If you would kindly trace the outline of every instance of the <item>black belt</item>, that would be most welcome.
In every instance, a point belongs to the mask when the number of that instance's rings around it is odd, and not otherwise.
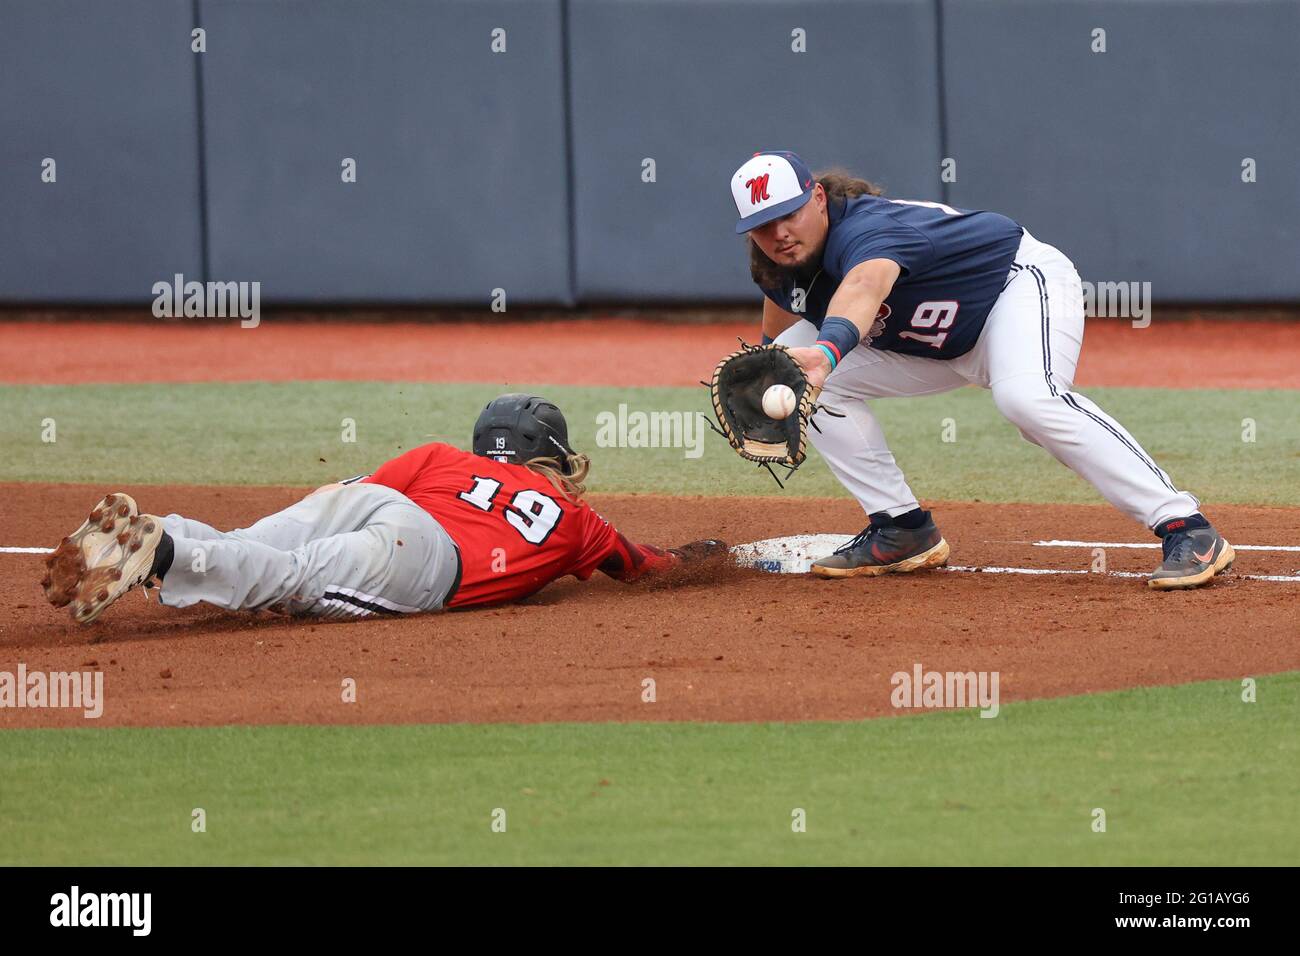
[[[453,544],[456,560],[456,570],[453,581],[447,593],[442,602],[442,608],[448,607],[456,594],[461,583],[463,571],[463,564],[460,552],[459,547]]]

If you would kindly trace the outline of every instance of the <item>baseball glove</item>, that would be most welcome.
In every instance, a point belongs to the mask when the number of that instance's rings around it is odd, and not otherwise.
[[[774,344],[762,346],[747,345],[742,341],[740,350],[726,357],[716,366],[709,388],[720,432],[738,454],[770,470],[773,463],[788,468],[787,478],[806,459],[807,429],[812,415],[820,409],[816,403],[820,390],[810,385],[804,372],[789,355],[786,347]],[[795,393],[795,410],[783,420],[772,419],[762,409],[762,398],[767,389],[776,384],[785,384]]]

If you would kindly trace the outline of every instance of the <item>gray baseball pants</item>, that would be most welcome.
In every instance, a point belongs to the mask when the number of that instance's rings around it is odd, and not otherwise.
[[[244,529],[223,532],[196,520],[173,514],[163,517],[163,528],[173,539],[175,556],[161,583],[160,603],[181,609],[201,601],[231,610],[271,610],[290,614],[337,618],[367,617],[379,613],[414,613],[441,608],[459,582],[461,562],[454,542],[438,522],[403,494],[381,485],[353,484],[313,495]]]

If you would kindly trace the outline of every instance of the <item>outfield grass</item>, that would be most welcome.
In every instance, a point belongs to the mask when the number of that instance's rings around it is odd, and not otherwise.
[[[476,413],[504,386],[410,383],[293,383],[0,386],[0,480],[141,483],[313,485],[369,470],[404,449],[436,439],[466,447]],[[1293,505],[1300,482],[1300,391],[1096,389],[1086,393],[1123,422],[1179,484],[1209,502]],[[997,412],[986,390],[968,388],[936,397],[877,401],[873,406],[915,491],[925,499],[1044,502],[1101,502],[1092,488],[1021,437]],[[599,447],[597,416],[619,410],[703,412],[708,408],[704,389],[590,388],[512,385],[511,390],[539,390],[566,409],[574,444],[594,457],[594,491],[748,495],[781,493],[767,475],[736,457],[718,436],[705,430],[695,444],[700,456],[688,457],[689,449]],[[815,452],[784,494],[841,497],[843,490]],[[46,419],[54,422],[56,442],[41,441]],[[344,419],[355,421],[355,442],[344,442]],[[1242,441],[1245,419],[1254,421],[1255,441]],[[948,418],[957,440],[942,441]]]
[[[851,723],[757,724],[567,724],[10,731],[0,735],[0,864],[709,864],[1300,864],[1300,737],[1300,672],[1259,678],[1257,703],[1242,703],[1239,682],[1214,682],[1005,705],[995,720],[965,710]],[[207,833],[191,833],[191,812],[206,810]],[[489,828],[494,807],[506,810],[506,833]],[[792,833],[793,809],[806,810],[807,832]],[[1092,832],[1094,807],[1106,812],[1106,833]]]

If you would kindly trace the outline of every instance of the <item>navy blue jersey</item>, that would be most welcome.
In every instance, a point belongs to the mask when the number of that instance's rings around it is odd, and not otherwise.
[[[902,270],[864,342],[874,348],[938,359],[954,359],[973,348],[1005,283],[1024,229],[1008,217],[989,212],[959,210],[940,203],[921,203],[866,195],[829,204],[830,225],[820,267],[801,284],[790,278],[781,289],[763,288],[764,293],[783,309],[806,318],[820,328],[830,301],[845,274],[858,264],[873,259],[890,259]],[[792,298],[796,287],[803,288],[803,310],[797,309]]]

